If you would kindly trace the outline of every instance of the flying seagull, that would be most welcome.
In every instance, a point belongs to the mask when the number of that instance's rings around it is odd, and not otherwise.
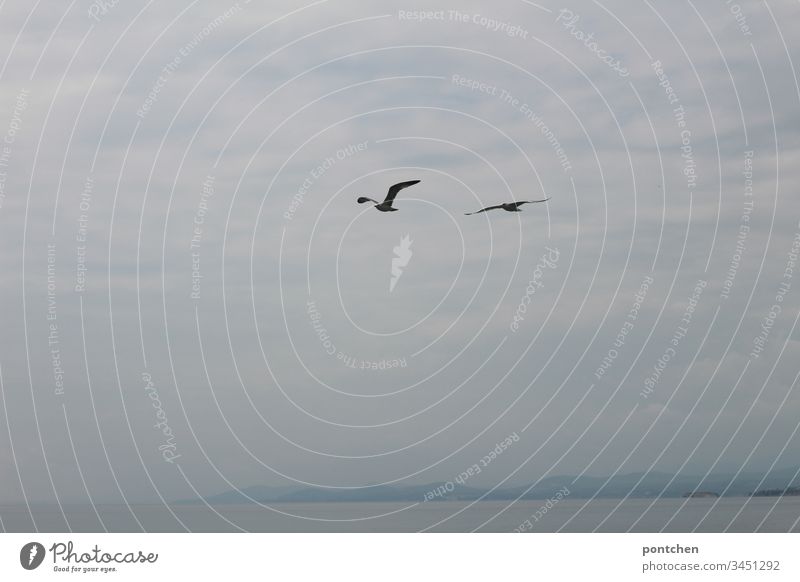
[[[372,202],[375,204],[374,208],[382,212],[396,211],[397,209],[392,207],[392,204],[399,191],[403,189],[416,184],[420,182],[420,180],[413,180],[395,184],[389,188],[388,192],[384,201],[380,203],[368,197],[359,197],[356,201],[360,204],[368,202]]]
[[[535,203],[544,202],[550,199],[549,197],[543,200],[525,201],[521,201],[501,204],[487,207],[475,212],[465,213],[465,215],[470,215],[485,212],[491,210],[498,209],[502,209],[509,212],[521,212],[518,206],[528,203]]]

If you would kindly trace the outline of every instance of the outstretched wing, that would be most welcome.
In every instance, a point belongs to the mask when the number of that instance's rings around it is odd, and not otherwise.
[[[389,205],[393,202],[398,192],[403,189],[416,184],[420,182],[420,180],[413,180],[395,184],[389,188],[387,195],[383,203]]]
[[[361,204],[368,202],[372,202],[376,204],[378,204],[378,202],[370,198],[366,197],[359,197],[357,200],[358,203]]]
[[[537,203],[544,202],[550,199],[549,197],[547,198],[542,200],[524,201],[513,202],[514,207],[516,208],[524,204],[529,203]]]
[[[465,213],[465,215],[471,215],[476,214],[495,209],[498,209],[503,208],[503,204],[498,204],[500,205],[496,205],[484,208],[478,211],[469,213]]]

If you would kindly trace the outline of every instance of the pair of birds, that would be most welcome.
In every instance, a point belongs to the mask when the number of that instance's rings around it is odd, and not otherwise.
[[[389,212],[398,210],[392,206],[395,198],[400,190],[416,184],[421,180],[413,180],[395,184],[389,188],[386,198],[381,203],[368,197],[359,197],[356,201],[360,204],[370,202],[375,204],[374,208],[382,212]],[[549,200],[548,198],[542,200],[522,201],[506,203],[490,206],[474,212],[466,213],[464,215],[471,215],[497,209],[501,209],[511,212],[520,212],[519,206],[529,203],[537,203]]]

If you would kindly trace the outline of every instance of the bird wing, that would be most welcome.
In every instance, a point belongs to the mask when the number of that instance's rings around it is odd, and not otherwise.
[[[465,213],[465,215],[471,215],[495,209],[499,209],[503,207],[503,204],[498,204],[500,205],[496,205],[484,208],[478,211],[469,213]]]
[[[384,201],[384,204],[391,205],[397,194],[401,190],[408,187],[416,184],[420,182],[420,180],[413,180],[395,184],[389,188],[387,195]]]
[[[524,204],[529,203],[537,203],[544,202],[550,199],[549,196],[548,198],[541,200],[537,200],[529,201],[531,200],[525,201],[520,201],[512,203],[515,207],[518,207]]]

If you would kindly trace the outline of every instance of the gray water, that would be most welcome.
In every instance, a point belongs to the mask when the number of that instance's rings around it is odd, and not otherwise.
[[[511,532],[525,523],[523,529],[536,532],[660,532],[755,532],[779,532],[800,531],[800,497],[772,498],[731,497],[714,499],[662,499],[596,500],[564,499],[545,509],[543,500],[522,501],[511,504],[507,501],[402,503],[275,503],[266,508],[255,505],[222,505],[211,508],[201,505],[146,506],[64,506],[63,511],[56,506],[33,508],[32,515],[26,507],[0,507],[0,516],[5,531],[78,532],[179,532],[183,531],[214,532],[246,531],[259,532],[408,532],[425,531],[448,532]]]

